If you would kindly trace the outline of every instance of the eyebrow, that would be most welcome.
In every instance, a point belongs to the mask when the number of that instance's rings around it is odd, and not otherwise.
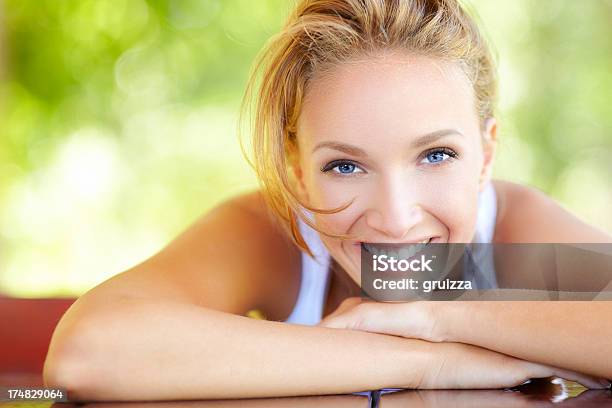
[[[421,136],[411,143],[411,148],[419,148],[433,143],[442,138],[452,135],[464,136],[461,132],[455,129],[442,129]],[[327,148],[339,151],[351,155],[364,157],[368,155],[364,150],[356,146],[344,143],[329,141],[319,142],[313,149],[312,153],[322,148]]]

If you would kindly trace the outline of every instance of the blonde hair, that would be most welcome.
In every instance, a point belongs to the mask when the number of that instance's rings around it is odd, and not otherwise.
[[[493,117],[496,94],[495,66],[491,53],[474,20],[456,0],[300,0],[280,32],[269,40],[256,61],[248,83],[241,111],[240,124],[248,116],[250,126],[253,160],[247,158],[257,173],[266,202],[298,247],[312,255],[298,228],[298,217],[321,233],[334,237],[346,238],[322,230],[304,215],[303,209],[322,214],[337,213],[352,203],[350,202],[336,209],[318,209],[301,202],[294,190],[294,176],[289,172],[297,150],[296,125],[307,86],[315,73],[323,72],[357,56],[370,55],[383,50],[400,50],[443,59],[459,63],[474,89],[476,111],[482,127],[486,118]]]

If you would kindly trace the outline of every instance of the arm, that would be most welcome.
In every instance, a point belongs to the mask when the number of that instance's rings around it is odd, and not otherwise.
[[[610,359],[612,352],[612,325],[608,324],[612,311],[612,302],[608,301],[578,302],[534,302],[528,301],[506,302],[440,302],[433,305],[442,339],[476,345],[531,361],[557,366],[605,378],[612,379],[612,363]]]
[[[54,338],[45,367],[45,385],[67,387],[71,400],[153,400],[231,398],[345,393],[391,386],[416,387],[429,364],[435,364],[427,342],[416,340],[405,341],[394,337],[368,333],[346,332],[338,333],[325,329],[252,319],[183,303],[147,301],[141,299],[117,298],[102,310],[93,311],[91,305],[79,305],[81,312],[86,311],[89,320],[72,325],[67,321]]]
[[[346,329],[393,335],[413,339],[422,339],[440,344],[459,344],[476,346],[550,367],[561,367],[553,375],[580,383],[590,388],[610,388],[610,381],[601,381],[601,377],[610,378],[611,370],[608,355],[611,349],[611,329],[599,327],[606,322],[604,315],[611,312],[612,302],[541,302],[423,301],[387,303],[364,300],[360,298],[349,298],[343,302],[337,310],[322,321],[318,326],[339,329]],[[586,319],[588,313],[599,317]],[[575,307],[579,304],[585,307]]]
[[[167,400],[237,398],[346,393],[381,388],[444,388],[448,389],[498,388],[516,386],[531,378],[557,375],[572,379],[582,380],[549,367],[517,359],[478,347],[456,343],[432,343],[420,340],[349,330],[339,330],[257,320],[187,304],[128,298],[107,299],[107,305],[78,303],[54,336],[45,367],[45,386],[65,387],[71,400],[83,401],[90,400]],[[87,313],[86,323],[78,318],[79,313]]]

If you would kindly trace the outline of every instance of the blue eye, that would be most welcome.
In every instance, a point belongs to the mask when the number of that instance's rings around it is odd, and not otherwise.
[[[344,163],[334,167],[337,168],[339,173],[348,174],[352,173],[355,169],[356,167],[354,164],[350,163]]]
[[[354,163],[349,161],[344,161],[341,160],[337,161],[333,161],[324,166],[321,170],[323,172],[327,172],[331,170],[335,173],[346,175],[350,175],[358,173],[363,173],[364,171]]]
[[[426,153],[425,158],[420,162],[427,164],[435,164],[447,161],[451,158],[455,158],[459,156],[451,149],[447,148],[439,148],[430,151]]]

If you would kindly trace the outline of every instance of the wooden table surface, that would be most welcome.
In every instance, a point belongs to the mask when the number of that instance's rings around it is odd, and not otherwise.
[[[117,402],[67,403],[54,403],[49,401],[33,402],[5,401],[0,403],[0,408],[71,408],[75,407],[100,408],[224,408],[235,407],[248,408],[269,407],[273,408],[288,407],[340,407],[382,407],[386,408],[401,407],[437,408],[458,407],[474,408],[485,407],[521,407],[525,408],[558,407],[612,407],[612,392],[608,390],[588,390],[576,383],[559,380],[540,379],[514,390],[432,390],[423,391],[409,390],[378,395],[374,392],[369,395],[341,395],[302,397],[206,401]],[[29,377],[25,374],[16,374],[12,379],[6,375],[0,379],[0,386],[36,386],[37,376]]]

